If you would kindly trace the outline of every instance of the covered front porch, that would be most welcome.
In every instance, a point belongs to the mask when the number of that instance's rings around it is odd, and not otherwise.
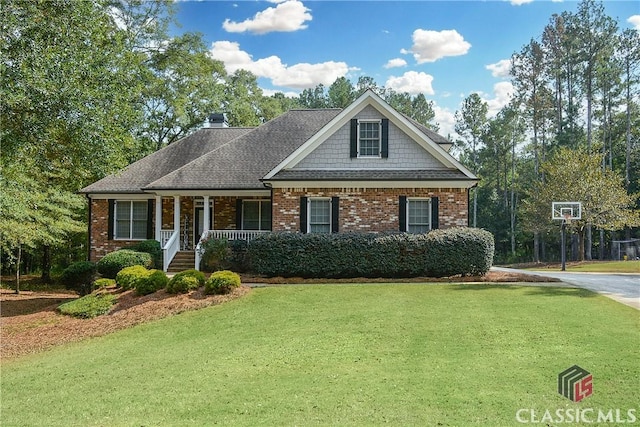
[[[209,238],[225,238],[229,240],[250,240],[261,234],[271,231],[271,221],[272,211],[270,191],[237,192],[232,195],[226,194],[207,194],[155,195],[154,237],[162,246],[164,271],[168,271],[177,254],[186,252],[191,253],[194,264],[191,268],[199,269],[200,260],[198,249],[200,242]]]

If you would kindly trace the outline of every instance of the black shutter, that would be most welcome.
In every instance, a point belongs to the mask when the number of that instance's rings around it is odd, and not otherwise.
[[[150,199],[148,200],[147,213],[147,239],[154,239],[153,215],[154,211],[154,200]]]
[[[300,232],[303,233],[307,233],[307,202],[308,198],[306,197],[301,197],[300,200]]]
[[[357,157],[358,153],[357,151],[358,139],[358,123],[357,119],[351,119],[350,132],[350,157],[353,158]]]
[[[431,200],[431,229],[438,229],[439,227],[439,198],[437,197],[432,197]]]
[[[407,197],[405,196],[399,196],[399,231],[402,232],[406,232],[407,230],[407,216],[406,218],[407,211],[406,207],[407,203]]]
[[[339,197],[332,197],[331,202],[331,233],[338,233],[339,231]]]
[[[243,206],[242,199],[238,198],[237,200],[236,198],[236,230],[242,230],[242,208]]]
[[[384,158],[388,158],[388,149],[389,127],[389,120],[387,119],[382,119],[382,128],[381,151],[381,157]]]
[[[112,199],[108,199],[108,219],[107,217],[108,225],[108,240],[113,240],[114,238],[114,228],[115,216],[114,218],[115,210],[115,201]]]

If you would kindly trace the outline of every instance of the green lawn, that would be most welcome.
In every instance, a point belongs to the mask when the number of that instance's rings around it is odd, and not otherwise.
[[[1,425],[6,426],[77,426],[352,425],[498,426],[519,425],[514,417],[518,408],[534,408],[541,416],[545,409],[580,408],[637,408],[640,377],[640,312],[582,289],[496,285],[404,285],[320,285],[288,286],[257,289],[240,300],[165,319],[102,337],[61,347],[45,353],[3,363],[1,381]],[[594,374],[594,394],[575,404],[556,393],[557,373],[575,364]]]
[[[613,273],[640,273],[640,261],[587,261],[589,262],[571,263],[566,263],[566,271],[575,272]],[[561,271],[561,266],[559,264],[550,266],[525,268],[528,270],[541,271]]]

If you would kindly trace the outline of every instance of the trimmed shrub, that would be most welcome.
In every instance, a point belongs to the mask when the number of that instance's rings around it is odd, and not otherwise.
[[[136,251],[150,254],[152,258],[152,263],[151,267],[158,269],[163,269],[163,256],[162,249],[160,244],[157,240],[151,239],[149,240],[142,241],[128,248],[128,249]]]
[[[89,294],[93,291],[93,284],[96,277],[96,264],[88,261],[81,261],[79,262],[75,262],[68,266],[63,272],[61,278],[66,289],[74,290],[81,296]]]
[[[58,311],[63,314],[81,318],[91,318],[108,313],[116,301],[116,297],[111,294],[104,293],[102,294],[90,294],[69,302],[62,304],[58,307]]]
[[[133,289],[136,285],[137,281],[144,279],[149,275],[149,270],[143,266],[139,265],[134,266],[126,267],[119,271],[116,277],[116,284],[125,290]]]
[[[137,265],[141,265],[147,267],[151,267],[152,263],[152,257],[148,253],[135,251],[128,249],[121,249],[108,254],[98,261],[97,266],[98,272],[104,277],[115,279],[118,272],[126,267]]]
[[[316,234],[282,233],[271,233],[260,236],[250,242],[247,254],[252,272],[266,276],[339,278],[356,277],[409,277],[424,276],[441,277],[457,275],[483,275],[491,268],[494,252],[493,236],[485,230],[466,228],[439,229],[425,234],[390,233],[386,234],[362,233]]]
[[[241,280],[239,275],[231,271],[226,270],[224,271],[218,271],[213,273],[205,283],[205,294],[226,294],[231,292],[235,288],[239,287],[241,284]]]
[[[101,278],[94,281],[94,288],[97,289],[101,289],[109,287],[114,286],[116,285],[116,281],[113,279],[105,278]]]
[[[226,268],[229,249],[229,241],[225,238],[209,238],[201,243],[200,250],[201,257],[200,268],[206,271],[214,271]]]
[[[199,287],[205,285],[205,275],[201,272],[193,269],[191,270],[186,270],[176,274],[170,279],[167,285],[167,292],[172,293],[186,293]]]
[[[149,270],[147,276],[135,282],[135,290],[138,295],[145,295],[153,293],[157,291],[166,287],[169,281],[167,275],[161,270]]]

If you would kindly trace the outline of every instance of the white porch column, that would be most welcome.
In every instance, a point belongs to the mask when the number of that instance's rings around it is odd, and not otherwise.
[[[174,232],[179,234],[180,232],[180,196],[174,196]]]
[[[162,245],[161,235],[162,225],[162,196],[155,196],[155,240],[159,241]]]
[[[210,219],[209,196],[205,194],[204,198],[203,213],[203,233],[208,231],[210,228]]]

